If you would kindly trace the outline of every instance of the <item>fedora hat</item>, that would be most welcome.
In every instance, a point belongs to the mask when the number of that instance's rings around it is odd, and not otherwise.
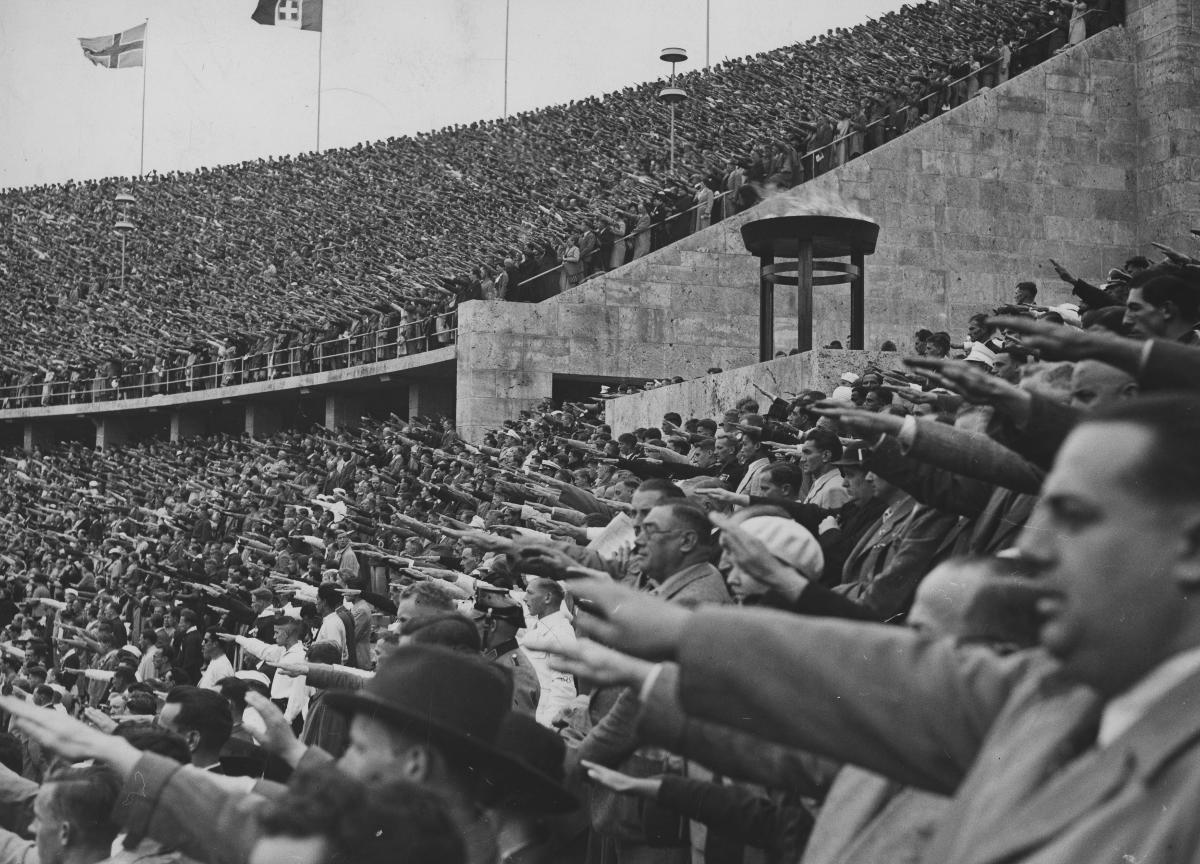
[[[476,763],[491,763],[500,755],[494,744],[503,718],[511,710],[512,682],[499,667],[474,656],[431,645],[414,644],[398,647],[381,663],[374,676],[362,690],[329,692],[325,698],[328,706],[351,715],[365,715],[389,725],[412,730],[434,742],[453,748],[452,752]]]
[[[865,447],[861,445],[848,445],[844,448],[842,457],[830,464],[836,467],[848,467],[866,469],[864,461]]]
[[[564,788],[566,746],[562,738],[527,714],[509,711],[501,723],[495,747],[501,752],[486,773],[486,780],[498,793],[499,803],[506,807],[544,813],[563,813],[579,808],[580,802]]]

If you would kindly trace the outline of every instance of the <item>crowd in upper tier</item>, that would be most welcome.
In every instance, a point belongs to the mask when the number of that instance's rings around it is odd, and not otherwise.
[[[194,171],[10,189],[0,195],[0,271],[11,312],[0,326],[0,393],[12,406],[110,399],[255,380],[362,362],[385,342],[384,358],[453,341],[456,304],[475,297],[536,301],[672,242],[756,201],[766,187],[790,187],[883,144],[1120,18],[1120,10],[1046,0],[958,0],[917,5],[795,45],[684,74],[676,81],[691,97],[677,112],[676,170],[671,171],[667,127],[654,82],[509,118],[315,154],[257,160]],[[121,241],[112,226],[126,217],[131,223],[122,279]],[[135,204],[116,202],[119,193],[131,193]]]

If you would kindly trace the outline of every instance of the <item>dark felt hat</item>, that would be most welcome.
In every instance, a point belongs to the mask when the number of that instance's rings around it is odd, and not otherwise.
[[[487,781],[497,787],[506,807],[544,813],[565,813],[579,808],[579,801],[564,788],[566,746],[561,737],[526,714],[511,712],[502,721],[496,743],[501,755],[487,772]]]
[[[353,715],[366,715],[386,724],[409,730],[449,748],[454,755],[472,765],[493,765],[500,758],[496,740],[503,718],[511,709],[512,683],[501,668],[478,657],[436,646],[413,644],[397,648],[381,663],[374,676],[362,690],[329,692],[325,700],[331,707]]]

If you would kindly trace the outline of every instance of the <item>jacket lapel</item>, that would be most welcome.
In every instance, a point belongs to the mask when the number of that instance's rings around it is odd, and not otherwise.
[[[1029,795],[1024,804],[1005,817],[994,832],[982,833],[970,859],[971,864],[993,864],[1010,859],[1019,853],[1042,846],[1100,807],[1132,782],[1149,786],[1160,771],[1181,754],[1200,742],[1200,712],[1196,711],[1200,690],[1200,672],[1196,672],[1162,696],[1147,713],[1119,738],[1103,749],[1093,749],[1063,766]]]

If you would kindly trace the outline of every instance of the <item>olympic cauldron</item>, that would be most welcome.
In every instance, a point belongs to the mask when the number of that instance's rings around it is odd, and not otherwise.
[[[850,283],[850,349],[863,349],[864,343],[865,256],[874,253],[880,227],[870,220],[854,217],[812,214],[763,217],[743,224],[741,231],[746,250],[760,258],[760,361],[770,360],[774,355],[774,285],[797,285],[797,348],[803,352],[812,349],[813,286]],[[827,259],[850,258],[850,264]]]

